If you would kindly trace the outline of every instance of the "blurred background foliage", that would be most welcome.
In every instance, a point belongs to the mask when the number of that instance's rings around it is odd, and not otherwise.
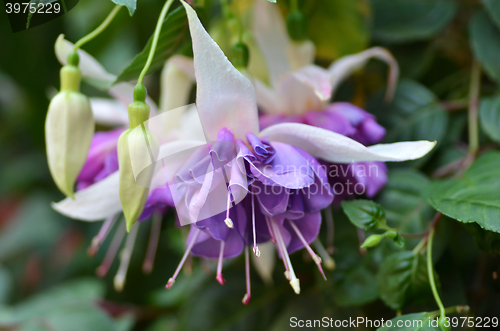
[[[182,256],[185,230],[174,227],[172,211],[165,216],[155,266],[151,275],[143,275],[141,268],[149,232],[149,225],[141,226],[124,292],[113,291],[112,277],[117,267],[116,260],[107,278],[97,279],[95,272],[109,243],[105,243],[95,258],[88,258],[86,250],[100,225],[69,220],[51,209],[50,203],[63,198],[52,182],[45,159],[43,125],[50,97],[58,89],[60,65],[54,55],[54,42],[61,32],[71,41],[75,41],[96,27],[113,7],[112,1],[81,0],[74,9],[57,19],[23,32],[12,34],[5,12],[0,13],[0,330],[124,330],[288,330],[290,317],[310,319],[326,316],[336,319],[364,316],[374,319],[393,319],[396,309],[405,314],[437,310],[428,287],[415,283],[414,270],[393,271],[406,258],[402,249],[387,241],[361,255],[356,230],[340,210],[335,210],[335,271],[327,273],[328,282],[322,280],[312,261],[300,252],[292,257],[303,286],[302,293],[297,297],[286,282],[280,264],[274,269],[273,286],[266,286],[252,270],[252,302],[247,306],[240,304],[244,291],[244,260],[240,258],[230,261],[225,268],[226,286],[221,286],[213,279],[214,263],[193,259],[170,292],[163,287]],[[388,131],[386,142],[421,139],[438,140],[438,146],[432,154],[422,160],[391,166],[389,184],[375,199],[385,208],[388,223],[407,233],[422,233],[435,213],[426,192],[446,165],[463,158],[467,150],[467,109],[472,60],[477,58],[484,70],[481,94],[490,97],[481,104],[482,129],[480,139],[484,149],[498,148],[500,108],[498,85],[500,81],[500,6],[496,0],[301,0],[300,6],[309,18],[309,36],[317,45],[318,64],[326,65],[340,56],[360,51],[370,46],[384,46],[391,50],[401,66],[401,78],[394,101],[389,105],[382,103],[386,67],[374,61],[343,84],[335,99],[350,101],[372,112]],[[433,257],[445,306],[470,305],[470,316],[500,316],[500,284],[497,278],[500,271],[500,239],[497,233],[484,230],[475,223],[463,224],[444,216],[438,227]],[[139,0],[136,13],[132,18],[123,9],[105,33],[84,47],[112,73],[119,74],[141,50],[150,38],[163,2],[158,0]],[[215,28],[221,16],[218,0],[206,0],[204,23]],[[158,101],[158,72],[147,77],[148,92]],[[85,83],[82,91],[89,95],[106,95]],[[419,239],[406,239],[406,247],[413,247]],[[251,0],[240,0],[242,8],[250,8]],[[277,0],[285,13],[289,1]]]

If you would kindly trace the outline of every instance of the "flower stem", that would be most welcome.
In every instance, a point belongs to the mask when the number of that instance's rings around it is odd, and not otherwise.
[[[142,85],[143,80],[151,65],[157,45],[163,22],[170,7],[174,0],[169,0],[165,2],[165,3],[160,14],[154,34],[152,43],[148,58],[146,63],[139,77],[137,85]]]
[[[429,280],[433,295],[436,302],[439,308],[440,312],[440,317],[444,319],[446,315],[446,311],[438,293],[435,282],[434,275],[432,260],[432,249],[433,239],[435,230],[433,226],[430,230],[428,239],[427,254],[427,268]]]
[[[121,8],[123,6],[117,5],[116,5],[110,13],[102,23],[93,31],[87,35],[76,42],[73,49],[75,51],[80,48],[86,43],[90,41],[100,34],[101,32],[105,30],[110,23],[114,18]]]
[[[299,9],[298,4],[298,0],[291,0],[291,11],[297,11]]]
[[[474,60],[471,71],[471,79],[469,93],[469,109],[468,113],[469,135],[469,155],[475,155],[479,147],[478,128],[478,109],[480,88],[481,80],[481,67],[479,63]]]
[[[64,13],[67,13],[67,8],[64,0],[60,0],[61,4],[63,8]]]

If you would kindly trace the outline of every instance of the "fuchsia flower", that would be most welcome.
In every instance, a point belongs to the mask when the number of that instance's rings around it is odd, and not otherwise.
[[[217,276],[219,282],[224,283],[221,271],[223,258],[237,255],[244,249],[246,258],[247,292],[243,302],[248,302],[250,294],[248,251],[245,246],[254,244],[254,254],[259,255],[256,243],[270,239],[276,242],[278,252],[284,263],[287,277],[296,294],[300,292],[299,281],[294,273],[289,253],[304,247],[309,251],[319,267],[321,260],[308,245],[317,236],[321,219],[319,210],[329,205],[333,197],[329,189],[323,194],[308,195],[307,199],[300,197],[317,184],[324,187],[326,176],[316,158],[329,162],[342,163],[381,161],[401,161],[419,158],[431,150],[436,143],[427,141],[407,142],[366,147],[352,139],[328,130],[300,123],[283,123],[272,125],[260,132],[254,87],[248,79],[232,66],[218,46],[203,28],[194,10],[183,2],[188,18],[194,53],[194,69],[197,85],[197,105],[200,118],[207,140],[214,142],[195,150],[177,170],[169,182],[181,223],[193,223],[185,254],[173,277],[168,281],[167,288],[172,286],[189,253],[206,257],[219,257]],[[228,204],[212,199],[212,194],[218,198],[225,188]],[[279,193],[253,190],[267,186],[280,188]]]
[[[164,190],[169,190],[181,224],[191,223],[191,231],[187,243],[187,248],[179,266],[167,284],[167,288],[171,287],[189,254],[219,259],[216,279],[223,284],[222,269],[223,259],[245,253],[246,261],[247,290],[243,303],[250,301],[249,251],[246,247],[252,245],[255,256],[260,255],[257,243],[273,241],[286,270],[285,274],[295,292],[300,293],[300,283],[294,272],[289,254],[305,247],[321,270],[321,260],[308,245],[317,237],[321,221],[320,211],[331,203],[334,193],[328,186],[327,174],[318,162],[343,163],[383,161],[404,161],[422,157],[434,147],[435,142],[421,141],[379,145],[367,147],[348,137],[322,128],[300,123],[282,123],[271,125],[260,131],[255,88],[247,78],[232,66],[218,46],[210,37],[201,24],[194,10],[182,1],[187,13],[194,51],[194,73],[196,78],[198,121],[189,120],[186,127],[181,125],[182,117],[171,116],[177,120],[169,123],[169,128],[178,127],[174,139],[164,140],[160,148],[159,165],[150,196],[159,191],[157,198],[168,200],[171,196]],[[54,205],[55,209],[70,217],[92,221],[106,219],[97,239],[102,240],[121,210],[118,194],[118,172],[114,173],[75,193],[75,200],[66,199]],[[122,286],[137,232],[136,224],[128,236],[115,284]],[[124,228],[110,245],[115,254],[124,235]],[[206,139],[201,139],[195,130],[189,130],[199,121]],[[357,128],[361,124],[353,120],[351,126]],[[159,231],[155,221],[152,231]],[[292,87],[297,83],[293,77]]]

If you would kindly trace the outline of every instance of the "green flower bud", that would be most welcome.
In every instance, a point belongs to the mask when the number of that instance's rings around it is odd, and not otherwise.
[[[91,106],[88,97],[79,92],[81,73],[77,67],[72,65],[66,65],[61,70],[61,90],[50,102],[45,124],[45,134],[47,158],[50,171],[53,178],[58,188],[67,196],[74,198],[74,185],[77,177],[85,163],[94,132],[94,121]]]
[[[287,16],[286,20],[288,33],[291,39],[295,41],[301,41],[307,39],[307,19],[305,15],[300,11],[296,10],[290,12]]]
[[[246,68],[248,67],[250,55],[249,54],[249,50],[246,44],[240,41],[233,45],[231,49],[231,56],[233,65],[237,68]]]
[[[159,152],[159,143],[155,135],[149,131],[143,123],[148,119],[149,113],[149,107],[144,101],[135,101],[130,104],[128,109],[129,115],[130,128],[121,134],[117,147],[120,176],[119,181],[119,194],[127,226],[128,232],[140,216],[144,208],[148,195],[155,162]]]
[[[373,247],[379,244],[381,240],[385,237],[385,234],[376,234],[372,235],[367,238],[366,239],[361,246],[361,248],[366,248]]]

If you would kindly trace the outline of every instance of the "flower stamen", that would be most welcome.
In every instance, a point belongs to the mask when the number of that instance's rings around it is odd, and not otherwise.
[[[87,252],[88,256],[93,257],[98,251],[102,244],[105,240],[111,229],[115,223],[119,215],[120,214],[117,214],[107,218],[103,223],[98,233],[92,240],[91,245],[88,249]]]
[[[126,232],[125,222],[122,222],[123,226],[119,224],[119,226],[113,237],[112,241],[106,253],[103,261],[96,271],[98,277],[102,278],[106,276],[113,261],[118,251]]]
[[[296,294],[300,294],[300,283],[299,279],[295,275],[293,267],[282,236],[279,230],[278,226],[274,220],[271,220],[271,225],[273,226],[275,237],[279,246],[281,246],[281,252],[282,258],[285,264],[288,265],[288,269],[286,275],[288,274],[289,283],[293,289]]]
[[[334,270],[335,268],[335,263],[334,259],[330,256],[325,248],[324,248],[319,239],[316,239],[313,243],[315,247],[322,259],[325,265],[326,269],[330,270]]]
[[[124,287],[126,278],[126,274],[130,263],[130,260],[134,246],[135,241],[138,233],[139,223],[136,223],[131,229],[130,233],[128,234],[125,246],[121,253],[120,260],[120,265],[117,273],[114,278],[114,287],[117,292],[121,292]]]
[[[255,214],[254,196],[251,191],[250,193],[251,195],[252,213],[252,218],[253,236],[253,251],[256,257],[260,257],[261,254],[260,251],[257,246],[256,241],[256,233]]]
[[[226,217],[225,221],[224,221],[228,228],[233,228],[234,226],[233,222],[229,216],[230,212],[231,202],[231,194],[229,188],[228,191],[228,195],[227,206]]]
[[[295,232],[302,243],[310,255],[313,260],[316,264],[324,279],[327,280],[324,272],[321,265],[322,261],[322,259],[313,251],[296,225],[292,220],[288,220],[292,228]]]
[[[173,275],[168,281],[166,287],[168,289],[170,289],[173,285],[175,281],[175,280],[183,266],[194,245],[199,234],[201,230],[200,231],[197,227],[195,231],[195,233],[184,254],[182,259]]]
[[[162,222],[162,214],[156,211],[153,215],[151,229],[148,246],[145,258],[143,264],[142,269],[145,274],[150,274],[153,268],[154,261],[158,245],[160,233]]]

